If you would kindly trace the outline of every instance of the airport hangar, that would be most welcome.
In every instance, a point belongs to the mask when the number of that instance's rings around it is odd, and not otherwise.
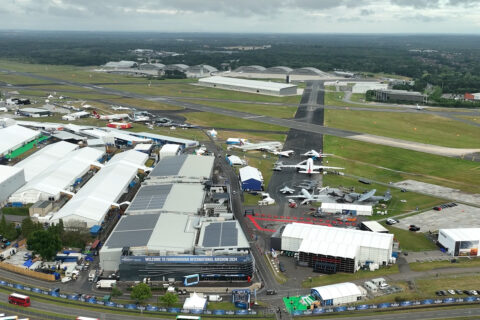
[[[438,241],[441,246],[446,249],[447,252],[453,256],[480,256],[479,246],[480,240],[480,228],[460,228],[456,229],[439,229]]]
[[[113,271],[119,270],[121,279],[127,281],[149,278],[153,280],[164,281],[171,277],[181,281],[186,276],[197,273],[202,280],[212,280],[247,279],[253,275],[254,261],[250,251],[248,242],[238,222],[227,220],[231,215],[217,217],[204,215],[205,184],[211,178],[215,157],[206,156],[180,155],[162,159],[149,175],[126,211],[126,215],[122,217],[100,251],[100,265],[104,270]]]
[[[198,79],[198,85],[216,88],[223,89],[270,95],[279,96],[297,95],[297,86],[295,85],[276,82],[252,80],[217,76]]]
[[[354,273],[368,263],[375,263],[380,266],[392,263],[393,235],[389,234],[364,231],[299,223],[288,224],[279,232],[274,234],[271,239],[271,247],[276,250],[288,251],[298,253],[299,264],[312,267],[314,271],[318,271],[326,273],[346,272]]]

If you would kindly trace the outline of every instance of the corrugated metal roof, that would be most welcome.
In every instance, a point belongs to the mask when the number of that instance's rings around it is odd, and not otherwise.
[[[211,77],[199,79],[199,83],[218,84],[241,87],[257,89],[264,90],[278,91],[282,89],[297,87],[296,85],[282,83],[276,82],[265,81],[251,80],[236,78],[225,77],[217,76],[213,76]]]
[[[348,282],[340,283],[324,286],[312,288],[312,290],[316,290],[323,300],[337,299],[343,297],[356,296],[362,296],[362,292],[356,284]]]
[[[184,154],[180,155],[162,158],[149,175],[150,179],[169,179],[188,178],[188,180],[208,180],[210,177],[213,169],[214,161],[214,157],[210,156],[189,155]]]
[[[455,241],[465,241],[480,240],[480,228],[458,228],[456,229],[440,229],[438,233],[442,233],[451,238]]]
[[[126,212],[129,214],[140,214],[166,212],[174,212],[190,214],[196,214],[202,206],[205,192],[203,185],[196,183],[181,183],[171,184],[161,184],[145,185],[140,188]]]

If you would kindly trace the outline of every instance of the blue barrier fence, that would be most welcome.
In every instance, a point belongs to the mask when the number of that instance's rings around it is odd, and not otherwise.
[[[256,315],[257,311],[241,310],[189,310],[177,308],[160,308],[155,306],[147,305],[146,307],[133,304],[119,304],[110,301],[106,302],[90,298],[86,299],[78,295],[72,294],[60,294],[57,292],[42,290],[38,288],[32,288],[24,286],[20,284],[15,284],[0,280],[0,286],[11,287],[9,288],[24,290],[65,299],[90,303],[90,304],[103,305],[108,307],[132,310],[144,310],[152,312],[165,312],[174,313],[197,314],[226,315]],[[452,297],[440,299],[430,299],[410,301],[405,301],[398,303],[365,304],[354,306],[342,306],[326,308],[319,308],[304,311],[298,310],[293,311],[292,316],[301,316],[350,311],[369,310],[406,307],[422,305],[462,303],[475,303],[480,302],[480,296],[470,296],[463,298],[454,298]]]

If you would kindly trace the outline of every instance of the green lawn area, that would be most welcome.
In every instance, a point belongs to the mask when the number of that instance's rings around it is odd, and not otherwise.
[[[143,94],[165,96],[188,97],[210,98],[215,99],[240,100],[266,102],[275,102],[292,103],[297,104],[300,100],[301,96],[278,97],[249,93],[211,88],[189,84],[166,83],[160,84],[152,82],[151,87],[145,84],[131,85],[107,85],[106,87],[129,92],[133,92]]]
[[[41,84],[45,83],[45,84],[49,83],[49,81],[41,80],[14,74],[9,74],[0,72],[0,81],[3,82],[15,85],[16,84]]]
[[[246,130],[256,130],[279,131],[283,131],[287,132],[289,129],[281,126],[262,123],[250,120],[243,119],[211,113],[205,112],[190,112],[181,114],[187,119],[186,121],[190,123],[206,127],[221,128],[235,129]]]
[[[372,271],[360,270],[355,273],[340,273],[329,275],[324,275],[305,279],[302,283],[303,288],[310,288],[337,283],[346,282],[364,279],[368,279],[373,278],[380,277],[391,274],[395,274],[399,272],[398,265],[393,265],[391,266],[383,267],[376,271]]]
[[[323,186],[336,187],[342,186],[347,187],[354,187],[356,192],[362,192],[373,189],[377,190],[376,195],[383,195],[389,188],[393,198],[386,203],[388,214],[386,215],[374,215],[370,217],[370,220],[377,220],[384,219],[388,217],[409,212],[414,210],[418,207],[419,211],[432,208],[434,206],[445,202],[445,200],[420,194],[413,192],[402,193],[399,189],[394,188],[390,188],[386,186],[374,183],[367,185],[361,183],[356,179],[351,177],[328,174],[323,177]],[[382,208],[381,211],[385,211]]]
[[[478,116],[458,116],[456,117],[472,121],[478,123],[480,123],[480,115]]]
[[[351,101],[361,103],[365,103],[365,94],[355,93],[356,94],[352,94],[350,98]]]
[[[457,258],[457,263],[452,263],[449,261],[444,261],[422,262],[415,262],[409,264],[411,270],[416,271],[425,271],[442,268],[459,268],[480,267],[480,258]]]
[[[480,148],[480,127],[470,125],[457,121],[434,115],[426,114],[375,112],[347,110],[325,110],[325,124],[330,127],[345,129],[353,131],[419,142],[443,146],[461,148]]]
[[[185,102],[189,102],[225,109],[238,111],[250,113],[259,115],[263,115],[281,118],[293,118],[295,115],[297,107],[283,106],[261,105],[224,102],[220,102],[196,100],[185,100]]]
[[[397,148],[378,145],[329,136],[324,136],[325,145],[324,152],[334,154],[350,160],[345,160],[334,157],[328,157],[329,165],[335,166],[349,163],[345,168],[347,173],[377,180],[386,183],[400,181],[406,179],[412,179],[459,189],[463,191],[475,193],[480,191],[480,168],[477,163],[460,159],[440,156]],[[353,161],[359,161],[354,165]],[[390,171],[395,169],[397,172]]]
[[[242,132],[234,131],[222,130],[218,132],[217,137],[218,140],[225,140],[229,138],[242,138],[250,140],[252,142],[262,141],[263,140],[284,142],[286,138],[286,134],[274,133],[265,133],[261,132],[257,133],[253,132]]]
[[[10,153],[5,155],[5,158],[10,159],[12,159],[21,156],[21,155],[35,147],[37,144],[50,138],[49,136],[40,136],[39,138],[32,141],[28,143],[21,147],[14,150]]]
[[[210,310],[238,310],[232,302],[227,301],[223,301],[221,302],[208,302],[207,309]]]
[[[434,250],[438,248],[435,244],[426,237],[424,233],[418,232],[413,232],[389,226],[383,224],[390,232],[390,233],[394,234],[394,238],[398,241],[401,249],[405,251],[414,251],[416,252],[421,251]]]
[[[140,99],[128,98],[120,97],[122,98],[117,97],[113,99],[109,99],[109,100],[113,104],[127,104],[135,107],[148,109],[151,110],[179,110],[183,109],[183,108],[171,105],[165,104],[161,102],[151,101]]]

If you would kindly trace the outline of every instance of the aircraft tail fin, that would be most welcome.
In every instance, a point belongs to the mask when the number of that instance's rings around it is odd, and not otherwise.
[[[92,112],[95,118],[100,119],[100,116],[95,110]]]
[[[384,201],[388,201],[391,200],[392,196],[389,188],[384,195]]]

